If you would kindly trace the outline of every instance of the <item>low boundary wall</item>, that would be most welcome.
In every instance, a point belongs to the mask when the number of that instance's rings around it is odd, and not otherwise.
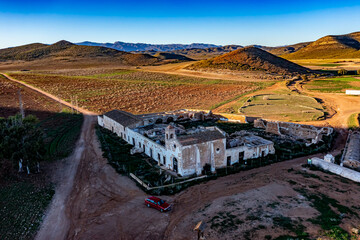
[[[342,167],[338,165],[333,163],[327,162],[319,158],[312,158],[312,164],[325,170],[341,176],[345,178],[349,179],[356,182],[360,182],[360,172],[355,171],[348,168]]]
[[[189,179],[184,181],[171,184],[165,185],[154,187],[150,187],[146,184],[140,179],[135,175],[132,173],[130,173],[130,176],[135,180],[142,186],[147,190],[151,190],[156,189],[169,187],[193,181],[209,177],[206,175],[194,178]]]

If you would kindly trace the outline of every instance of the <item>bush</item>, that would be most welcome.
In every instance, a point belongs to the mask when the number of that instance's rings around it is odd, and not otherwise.
[[[340,69],[338,72],[339,75],[346,75],[348,71],[344,69]]]

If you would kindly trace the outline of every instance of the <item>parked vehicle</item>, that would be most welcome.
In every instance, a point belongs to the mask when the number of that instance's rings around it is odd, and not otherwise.
[[[171,210],[171,205],[169,204],[165,201],[157,197],[152,196],[145,199],[145,205],[148,207],[152,207],[161,211],[162,212],[168,211]]]

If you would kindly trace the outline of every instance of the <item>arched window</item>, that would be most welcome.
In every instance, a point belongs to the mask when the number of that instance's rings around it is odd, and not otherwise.
[[[167,119],[167,123],[173,122],[174,120],[174,118],[172,117],[168,117]]]

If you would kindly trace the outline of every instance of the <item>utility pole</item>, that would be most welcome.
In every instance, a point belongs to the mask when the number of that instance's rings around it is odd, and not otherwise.
[[[21,89],[18,90],[19,100],[20,113],[22,117],[23,120],[25,118],[25,114],[24,112],[22,98],[21,93]]]

